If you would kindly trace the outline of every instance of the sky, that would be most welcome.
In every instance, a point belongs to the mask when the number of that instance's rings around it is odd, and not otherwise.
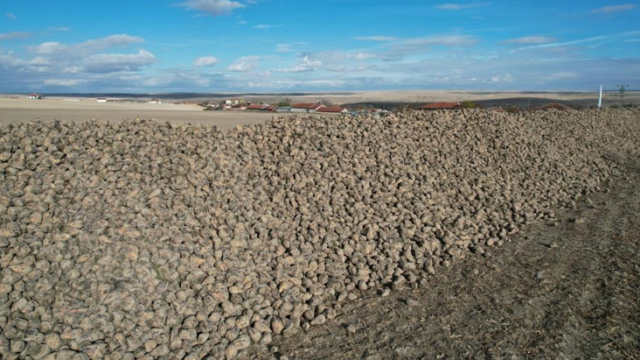
[[[640,88],[640,1],[552,0],[470,1],[457,2],[414,0],[324,0],[320,1],[286,0],[118,0],[102,1],[2,0],[0,4],[0,93],[36,92],[125,92],[129,93],[172,92],[277,92],[385,90],[594,91],[603,83],[606,89],[615,89],[617,84],[628,84],[630,89]]]

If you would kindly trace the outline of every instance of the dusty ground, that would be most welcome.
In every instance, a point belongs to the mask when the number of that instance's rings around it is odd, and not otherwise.
[[[617,359],[639,359],[640,353],[640,161],[636,161],[616,178],[611,193],[599,193],[582,202],[575,211],[559,211],[555,220],[534,224],[501,248],[486,256],[473,256],[445,271],[439,271],[424,288],[394,292],[384,297],[368,291],[363,299],[346,305],[334,320],[287,339],[278,338],[271,349],[273,354],[256,348],[246,357],[262,359],[288,357],[292,359]]]
[[[4,124],[19,121],[28,121],[35,118],[46,119],[62,119],[70,121],[87,121],[93,119],[98,119],[111,122],[126,119],[134,119],[138,117],[144,119],[156,119],[162,121],[197,124],[214,125],[224,130],[240,125],[259,123],[271,119],[274,114],[270,113],[239,112],[225,111],[203,111],[201,107],[192,105],[160,104],[106,103],[98,103],[94,100],[87,100],[76,102],[65,101],[60,99],[33,100],[0,98],[0,123]]]

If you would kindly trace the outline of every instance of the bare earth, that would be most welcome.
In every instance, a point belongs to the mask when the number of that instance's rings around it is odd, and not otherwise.
[[[71,121],[88,121],[94,119],[112,122],[138,118],[182,123],[201,124],[216,126],[221,129],[229,129],[239,125],[259,123],[271,119],[274,114],[270,113],[237,112],[229,111],[203,111],[201,107],[193,105],[162,104],[110,103],[98,103],[94,100],[85,100],[74,102],[56,99],[33,100],[0,98],[0,120],[2,124],[21,121],[28,121],[35,118],[48,119],[59,119]]]
[[[640,163],[636,163],[614,182],[613,192],[597,195],[579,205],[577,210],[558,214],[555,220],[533,225],[510,243],[486,257],[474,256],[433,277],[426,288],[393,292],[386,298],[372,292],[363,294],[364,298],[346,305],[340,315],[330,322],[287,339],[278,338],[270,352],[256,348],[248,357],[261,359],[278,358],[285,354],[292,359],[603,359],[640,359],[640,217]]]

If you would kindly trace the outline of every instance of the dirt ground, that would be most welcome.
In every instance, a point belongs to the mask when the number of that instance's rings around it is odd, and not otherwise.
[[[138,117],[144,119],[153,119],[178,123],[204,124],[217,127],[223,130],[229,129],[239,125],[244,125],[264,122],[271,119],[275,115],[279,116],[283,114],[247,112],[219,111],[203,111],[201,107],[190,105],[164,104],[98,103],[93,100],[86,100],[73,102],[56,99],[34,100],[0,98],[0,124],[22,121],[28,121],[35,118],[48,119],[60,119],[70,121],[88,121],[94,119],[98,119],[111,122],[115,122]]]
[[[284,339],[279,336],[269,350],[254,348],[244,355],[248,358],[336,359],[640,359],[640,160],[624,167],[619,177],[615,178],[611,192],[596,194],[585,200],[573,211],[558,211],[554,220],[532,224],[514,237],[513,241],[485,256],[474,255],[448,269],[439,269],[426,286],[418,289],[406,289],[382,296],[374,291],[363,293],[361,299],[345,304],[336,319]]]

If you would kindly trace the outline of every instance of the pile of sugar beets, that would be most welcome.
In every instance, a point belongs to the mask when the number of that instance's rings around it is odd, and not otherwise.
[[[473,254],[483,254],[505,243],[525,223],[554,217],[553,208],[574,206],[579,197],[605,189],[622,162],[640,153],[640,110],[610,110],[599,111],[545,112],[511,115],[475,110],[398,114],[383,118],[284,118],[222,132],[213,127],[181,125],[139,120],[116,123],[96,122],[35,121],[0,126],[0,358],[10,359],[210,359],[242,357],[252,344],[269,344],[275,336],[287,336],[335,318],[343,302],[383,288],[415,287],[429,280],[430,275]]]

